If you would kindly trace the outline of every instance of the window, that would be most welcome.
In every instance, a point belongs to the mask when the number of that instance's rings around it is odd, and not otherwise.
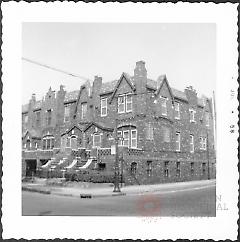
[[[30,140],[27,140],[26,143],[26,147],[28,151],[31,147],[31,143]]]
[[[70,104],[68,104],[64,106],[64,122],[66,122],[70,121],[70,106],[71,108]]]
[[[152,161],[147,161],[147,176],[152,176]]]
[[[122,146],[123,144],[123,142],[122,131],[117,131],[118,139],[118,146]]]
[[[190,135],[190,152],[193,153],[194,151],[194,136],[192,135]]]
[[[122,94],[124,95],[119,95],[118,98],[118,113],[132,112],[132,94]]]
[[[81,106],[82,113],[81,114],[81,118],[84,119],[86,118],[87,108],[87,103],[82,103]]]
[[[137,130],[131,130],[131,147],[133,148],[137,148]]]
[[[154,139],[153,136],[153,127],[151,123],[147,123],[146,126],[146,139],[149,140],[153,140]]]
[[[196,111],[192,109],[189,109],[190,115],[190,122],[195,122],[195,115]]]
[[[174,103],[175,111],[175,119],[180,119],[180,103],[176,102]]]
[[[93,137],[93,147],[101,147],[101,138],[100,134],[94,134]]]
[[[47,111],[47,125],[51,125],[52,114],[52,110],[50,109],[48,110]]]
[[[39,148],[38,147],[38,143],[36,141],[35,143],[35,149]]]
[[[126,112],[132,112],[132,95],[131,94],[127,94],[126,97]]]
[[[107,116],[107,98],[102,98],[101,101],[101,117]]]
[[[162,127],[163,141],[166,142],[170,142],[170,129],[167,127]]]
[[[178,131],[176,134],[176,151],[180,151],[180,145],[181,147],[180,140],[180,134]]]
[[[192,162],[190,164],[191,174],[193,177],[194,173],[194,162]]]
[[[206,173],[206,163],[202,163],[202,175],[205,175]]]
[[[206,126],[209,126],[210,119],[209,121],[210,117],[208,112],[205,113]]]
[[[206,150],[206,145],[207,147],[206,142],[206,138],[204,137],[200,137],[200,149],[202,150]]]
[[[137,163],[136,162],[132,162],[131,164],[130,171],[132,175],[136,175],[137,167]]]
[[[35,112],[36,116],[36,127],[40,127],[40,120],[41,122],[40,117],[40,111],[37,111]]]
[[[26,124],[28,121],[28,115],[26,114],[24,115],[23,116],[23,122]]]
[[[165,161],[164,164],[164,175],[165,177],[169,177],[169,161]]]
[[[128,147],[129,147],[129,131],[127,130],[128,131],[123,131],[123,146]]]
[[[73,149],[77,149],[77,137],[75,136],[71,136],[71,148]]]
[[[118,99],[118,113],[124,113],[125,111],[125,96],[119,96]]]
[[[161,101],[162,115],[166,116],[167,114],[167,98],[163,97],[161,97]]]
[[[180,175],[180,162],[176,162],[176,176],[179,177],[180,177],[181,173]]]
[[[47,137],[43,138],[43,149],[46,150],[50,150],[54,148],[54,138],[52,137]]]

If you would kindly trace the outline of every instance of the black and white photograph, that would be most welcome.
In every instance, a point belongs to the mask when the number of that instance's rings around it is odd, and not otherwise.
[[[78,8],[68,4],[53,4],[43,16],[43,6],[20,5],[27,11],[16,16],[18,22],[16,34],[19,49],[12,48],[11,53],[15,52],[17,57],[16,74],[12,66],[10,74],[18,78],[5,86],[3,115],[9,109],[8,128],[3,136],[6,141],[3,156],[3,168],[6,188],[13,178],[17,191],[15,198],[17,216],[26,224],[34,223],[38,226],[21,238],[76,238],[78,231],[65,235],[64,224],[73,231],[75,227],[81,227],[87,238],[98,238],[104,225],[116,223],[110,236],[115,236],[116,227],[121,228],[116,234],[123,233],[124,226],[130,234],[129,226],[140,226],[144,238],[154,238],[157,226],[168,226],[163,236],[169,239],[179,238],[198,239],[211,226],[229,218],[235,226],[237,194],[237,112],[236,57],[227,57],[232,50],[224,51],[221,46],[220,36],[227,31],[226,25],[232,21],[230,17],[222,24],[217,14],[214,21],[210,12],[230,14],[236,5],[230,5],[225,9],[206,5],[199,8],[184,4],[165,8],[167,12],[157,22],[154,16],[164,10],[150,4],[136,8],[136,21],[132,21],[131,12],[134,8],[130,3],[128,9],[119,4],[83,4]],[[219,238],[232,238],[233,233],[220,231]],[[184,238],[176,235],[185,224],[186,233]],[[195,235],[186,230],[188,226],[199,227]],[[197,15],[183,17],[181,9]],[[200,21],[201,12],[206,9],[206,19]],[[181,18],[170,19],[175,10]],[[125,10],[127,15],[120,21],[120,12]],[[41,237],[39,225],[48,233]],[[142,17],[141,13],[145,9],[148,17]],[[224,63],[229,63],[229,69],[224,70]],[[93,234],[89,229],[93,226],[97,229]],[[177,228],[170,236],[170,227]],[[10,68],[8,64],[2,80]],[[6,27],[5,36],[10,36],[7,31],[10,27]],[[15,105],[16,111],[12,112],[10,107]],[[16,95],[10,95],[10,87]],[[206,239],[216,238],[217,234]],[[228,176],[229,182],[223,183]],[[150,11],[146,6],[153,7]]]
[[[144,214],[148,216],[216,216],[216,163],[215,140],[216,114],[214,105],[215,101],[214,96],[216,76],[216,24],[169,24],[69,23],[23,23],[22,29],[23,63],[22,89],[23,93],[22,120],[22,157],[23,215],[65,215],[140,216]],[[79,197],[92,199],[83,199],[79,203]]]

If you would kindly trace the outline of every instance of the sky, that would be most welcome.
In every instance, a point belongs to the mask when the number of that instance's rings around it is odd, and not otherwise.
[[[132,75],[137,61],[141,60],[145,61],[148,77],[155,80],[162,74],[166,74],[170,86],[183,91],[187,86],[192,85],[196,90],[199,96],[203,94],[210,97],[215,89],[216,75],[216,24],[203,23],[199,24],[193,23],[182,24],[166,23],[76,23],[22,23],[22,57],[30,59],[46,65],[88,78],[93,81],[95,75],[102,76],[104,82],[119,79],[123,71]],[[22,104],[28,103],[32,93],[36,94],[37,100],[42,99],[50,87],[54,90],[58,91],[62,83],[67,91],[78,90],[85,80],[54,71],[22,60]]]

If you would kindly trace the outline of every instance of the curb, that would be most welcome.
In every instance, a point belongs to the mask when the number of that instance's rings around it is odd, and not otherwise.
[[[37,192],[37,193],[46,194],[51,194],[51,191],[49,190],[41,190],[33,188],[27,187],[22,187],[22,191]]]
[[[117,196],[136,195],[142,195],[146,193],[154,192],[158,192],[160,190],[156,188],[152,190],[151,189],[142,191],[128,192],[129,193],[124,192],[120,192],[116,193],[112,192],[112,193],[99,194],[85,193],[79,193],[75,195],[76,194],[68,193],[63,193],[55,191],[47,190],[42,190],[38,188],[34,188],[26,186],[22,186],[22,191],[35,192],[43,194],[51,195],[50,194],[59,196],[70,197],[77,197],[83,199],[88,199],[104,197],[113,197]]]

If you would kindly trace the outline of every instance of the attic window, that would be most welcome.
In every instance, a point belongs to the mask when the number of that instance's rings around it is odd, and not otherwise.
[[[128,94],[119,95],[118,98],[118,113],[132,112],[132,94],[128,93]]]
[[[167,98],[165,97],[161,97],[161,103],[162,115],[166,116],[167,114]]]
[[[195,119],[195,117],[196,111],[192,109],[189,109],[190,115],[190,122],[196,122]]]
[[[175,114],[175,119],[180,119],[180,103],[178,102],[174,102]]]
[[[70,104],[66,104],[64,107],[64,122],[66,122],[70,121]]]

